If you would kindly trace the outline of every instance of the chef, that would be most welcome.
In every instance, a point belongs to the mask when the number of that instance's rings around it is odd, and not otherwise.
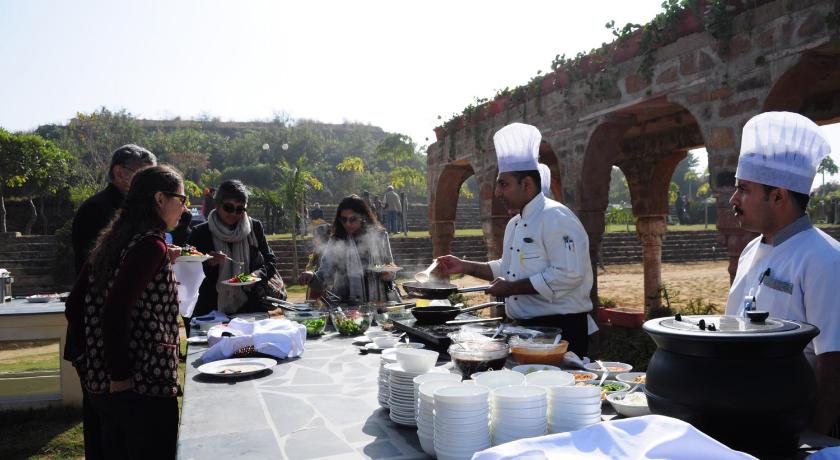
[[[570,350],[581,356],[586,356],[588,348],[588,313],[593,309],[589,295],[593,282],[588,245],[588,237],[581,223],[571,210],[560,203],[546,197],[542,192],[538,161],[541,133],[533,126],[514,122],[493,135],[499,170],[495,194],[507,208],[519,211],[508,223],[505,232],[502,258],[485,263],[462,260],[452,255],[438,257],[440,273],[446,275],[461,273],[492,281],[488,294],[505,298],[506,315],[521,325],[561,327],[563,331],[563,338],[570,342]]]
[[[806,212],[811,186],[819,163],[830,151],[830,146],[815,123],[798,114],[786,112],[769,112],[755,116],[744,125],[740,155],[736,173],[736,188],[729,202],[741,228],[761,235],[748,243],[739,259],[737,273],[730,290],[726,308],[726,315],[743,315],[746,297],[755,298],[756,309],[769,311],[772,317],[811,323],[820,329],[820,334],[803,350],[816,375],[818,391],[818,403],[810,428],[821,433],[828,433],[840,416],[840,304],[837,300],[837,288],[840,284],[840,243],[812,225]]]

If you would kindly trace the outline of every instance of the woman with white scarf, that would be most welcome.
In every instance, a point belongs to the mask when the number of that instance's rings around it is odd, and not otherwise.
[[[365,201],[357,195],[352,195],[343,199],[337,209],[331,237],[323,251],[318,269],[314,272],[308,271],[303,273],[298,280],[303,284],[309,284],[312,291],[321,292],[328,290],[340,297],[343,301],[354,304],[376,301],[401,300],[393,284],[394,273],[376,273],[366,269],[369,267],[393,263],[393,258],[387,233],[381,225]]]
[[[193,316],[201,316],[214,310],[229,314],[240,312],[260,310],[260,299],[254,298],[250,287],[229,286],[221,282],[243,273],[249,273],[263,279],[272,277],[276,272],[275,263],[276,259],[266,240],[262,224],[247,214],[249,192],[243,183],[237,180],[230,180],[222,183],[218,188],[214,197],[216,208],[209,213],[207,222],[196,227],[190,237],[189,244],[195,246],[197,250],[214,257],[204,263],[205,278],[199,290],[199,295]]]

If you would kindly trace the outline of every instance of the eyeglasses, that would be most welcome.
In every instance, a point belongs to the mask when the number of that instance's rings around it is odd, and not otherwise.
[[[339,216],[339,222],[347,224],[345,223],[355,224],[364,220],[360,216],[355,216],[345,217],[343,216]]]
[[[169,192],[165,191],[161,193],[163,193],[168,196],[174,197],[178,198],[182,205],[186,205],[188,197],[185,195],[173,192]]]
[[[223,203],[221,207],[225,211],[229,213],[233,213],[240,214],[244,213],[246,211],[247,207],[246,205],[234,206],[233,204],[227,203]]]

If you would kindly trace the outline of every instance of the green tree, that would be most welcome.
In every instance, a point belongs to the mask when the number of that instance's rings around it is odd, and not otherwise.
[[[28,161],[23,156],[19,139],[14,135],[0,128],[0,232],[4,233],[7,232],[5,198],[8,193],[9,189],[22,186],[28,180]]]
[[[825,174],[833,175],[838,173],[838,167],[830,156],[826,156],[821,162],[816,170],[822,175],[822,185],[825,185]]]
[[[32,214],[26,225],[24,230],[26,234],[31,234],[38,215],[33,200],[38,198],[43,233],[48,234],[48,220],[44,209],[47,198],[54,195],[67,188],[71,179],[70,172],[75,159],[70,153],[60,149],[52,142],[34,134],[22,134],[18,136],[24,158],[29,159],[30,163],[26,182],[20,189],[19,194],[28,201]]]

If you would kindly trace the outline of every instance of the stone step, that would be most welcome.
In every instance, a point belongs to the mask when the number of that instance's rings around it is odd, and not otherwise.
[[[0,266],[4,266],[4,262],[11,261],[24,261],[29,260],[38,261],[47,260],[51,261],[55,258],[51,251],[33,251],[29,250],[27,251],[0,251]]]

